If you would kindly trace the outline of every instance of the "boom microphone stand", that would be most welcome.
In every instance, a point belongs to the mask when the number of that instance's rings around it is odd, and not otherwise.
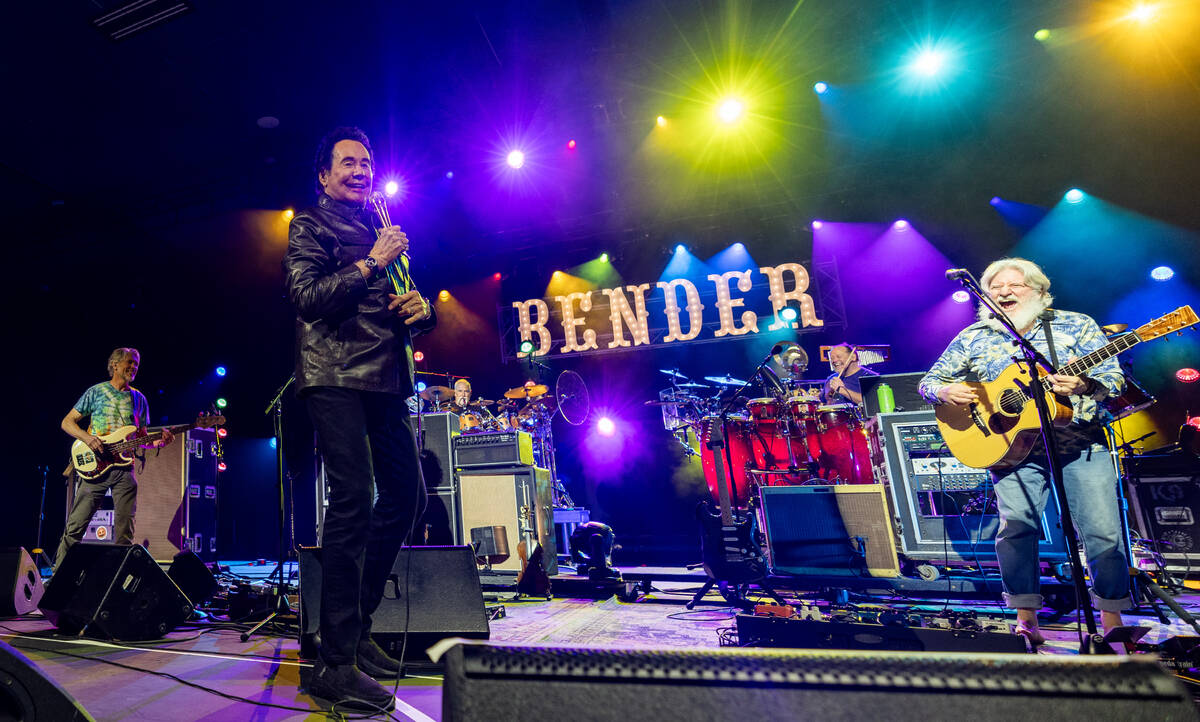
[[[1051,417],[1042,380],[1043,376],[1042,367],[1054,368],[1037,349],[1023,336],[1004,312],[988,295],[966,269],[953,269],[946,274],[950,280],[956,280],[999,320],[1012,337],[1014,345],[1021,349],[1030,377],[1029,387],[1023,390],[1034,400],[1041,426],[1041,433],[1051,474],[1051,481],[1058,496],[1062,523],[1078,606],[1082,610],[1088,633],[1079,646],[1079,654],[1094,654],[1112,650],[1097,631],[1094,607],[1084,581],[1084,571],[1078,548],[1078,536],[1073,524],[1063,478],[1062,467]]]
[[[278,577],[274,607],[269,615],[245,632],[240,635],[241,642],[245,642],[260,629],[280,615],[294,614],[286,597],[288,577],[285,570],[289,555],[285,555],[285,522],[286,510],[283,431],[282,422],[282,405],[284,392],[296,381],[294,373],[278,390],[263,414],[273,415],[273,423],[276,442],[276,462],[279,490],[278,520],[279,524],[278,559],[276,570]]]

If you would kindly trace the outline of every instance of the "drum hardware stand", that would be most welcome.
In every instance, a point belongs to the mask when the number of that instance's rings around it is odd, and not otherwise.
[[[276,467],[279,490],[278,520],[279,528],[278,564],[268,579],[278,572],[278,580],[275,591],[276,597],[272,611],[264,619],[239,636],[242,642],[248,641],[250,637],[278,616],[295,614],[287,599],[287,585],[288,577],[285,571],[288,562],[291,558],[294,547],[285,554],[285,538],[286,526],[285,519],[287,506],[285,490],[284,443],[283,438],[282,411],[283,397],[286,391],[296,380],[294,372],[277,391],[264,412],[273,417],[273,425],[276,441]]]
[[[1013,356],[1015,362],[1025,364],[1030,377],[1027,393],[1035,403],[1041,425],[1041,436],[1050,472],[1050,480],[1059,500],[1061,519],[1078,607],[1082,611],[1087,631],[1079,647],[1079,654],[1114,653],[1111,647],[1098,632],[1092,600],[1084,581],[1084,569],[1079,553],[1079,539],[1072,520],[1064,483],[1062,463],[1059,454],[1053,423],[1042,382],[1042,363],[1047,368],[1054,368],[1031,343],[1022,335],[1002,309],[992,300],[968,271],[956,269],[946,274],[950,280],[956,280],[984,306],[1007,330],[1019,352]]]

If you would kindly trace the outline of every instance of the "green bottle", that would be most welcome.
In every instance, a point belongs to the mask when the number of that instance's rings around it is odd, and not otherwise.
[[[887,383],[880,383],[877,387],[876,391],[879,413],[892,413],[895,409],[895,402],[893,390]]]

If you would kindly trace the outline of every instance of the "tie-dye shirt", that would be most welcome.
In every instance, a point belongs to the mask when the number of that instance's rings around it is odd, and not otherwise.
[[[931,403],[938,404],[937,392],[949,384],[966,380],[971,373],[983,382],[993,381],[1008,367],[1014,363],[1013,356],[1019,354],[1006,331],[997,330],[982,322],[976,322],[959,333],[920,382],[920,394]],[[1055,310],[1050,324],[1059,366],[1064,366],[1073,358],[1081,357],[1106,345],[1108,341],[1094,319],[1084,314]],[[1073,423],[1083,424],[1104,418],[1107,413],[1098,402],[1109,395],[1119,394],[1124,386],[1124,377],[1114,356],[1087,372],[1087,376],[1098,382],[1099,386],[1092,396],[1071,396],[1074,412]],[[1037,321],[1026,337],[1048,360],[1050,356],[1041,322]]]
[[[131,387],[126,391],[117,390],[108,380],[88,388],[76,403],[73,408],[83,415],[90,417],[88,431],[94,435],[103,436],[121,427],[130,425],[145,426],[149,424],[150,418],[147,399],[141,392]]]

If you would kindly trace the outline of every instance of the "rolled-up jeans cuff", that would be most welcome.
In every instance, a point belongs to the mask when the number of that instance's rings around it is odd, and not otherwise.
[[[1037,593],[1027,594],[1012,594],[1004,593],[1003,596],[1005,603],[1008,608],[1019,609],[1023,608],[1034,609],[1041,609],[1043,605],[1043,596]]]
[[[1131,597],[1127,596],[1117,600],[1106,599],[1098,596],[1094,593],[1092,593],[1093,606],[1097,609],[1103,611],[1116,612],[1120,612],[1130,608],[1132,606]]]

